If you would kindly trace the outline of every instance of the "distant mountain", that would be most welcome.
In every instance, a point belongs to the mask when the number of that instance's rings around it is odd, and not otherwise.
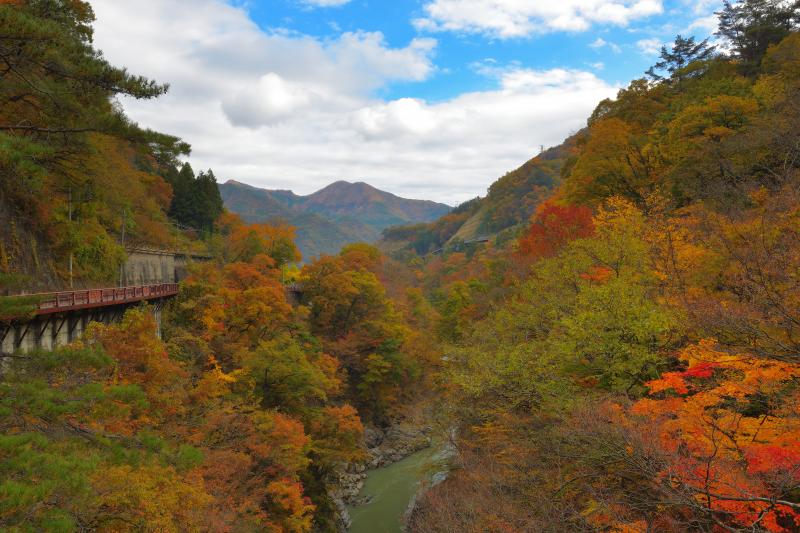
[[[450,206],[430,201],[405,199],[373,187],[363,182],[353,183],[338,181],[310,195],[302,196],[286,190],[270,190],[257,188],[231,180],[219,186],[226,208],[249,222],[265,222],[281,220],[297,227],[297,243],[305,259],[309,259],[324,253],[335,253],[346,244],[354,242],[373,242],[379,240],[384,229],[393,226],[432,222],[451,211]]]

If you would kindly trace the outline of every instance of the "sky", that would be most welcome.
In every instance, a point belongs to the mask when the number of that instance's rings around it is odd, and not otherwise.
[[[676,34],[705,38],[714,33],[721,1],[655,0],[135,0],[91,0],[96,13],[95,44],[111,63],[171,86],[168,94],[154,101],[119,100],[128,115],[142,126],[181,137],[194,147],[189,161],[196,171],[212,168],[219,181],[234,180],[265,188],[290,190],[307,195],[336,180],[363,181],[404,197],[435,200],[453,205],[484,194],[494,180],[583,127],[599,100],[613,96],[655,62],[661,45],[672,43]]]

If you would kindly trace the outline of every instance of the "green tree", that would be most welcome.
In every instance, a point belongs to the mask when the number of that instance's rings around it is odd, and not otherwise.
[[[734,57],[742,61],[744,67],[751,72],[758,67],[769,46],[776,44],[782,40],[800,25],[800,1],[764,0],[745,0],[733,3],[726,0],[723,9],[717,13],[719,20],[718,35],[724,38],[730,43]]]
[[[614,116],[595,121],[592,125],[580,156],[570,170],[566,180],[566,190],[570,198],[578,202],[596,202],[612,196],[623,196],[643,208],[647,195],[657,187],[660,163],[659,154],[654,150],[647,137],[641,133],[635,125]]]
[[[212,231],[217,220],[223,211],[224,207],[215,176],[212,170],[202,171],[196,176],[189,162],[182,165],[179,171],[171,170],[166,173],[166,178],[173,188],[173,196],[169,212],[170,217],[180,224],[202,231]]]
[[[263,342],[244,362],[244,367],[256,377],[261,387],[262,399],[262,406],[266,408],[276,408],[289,413],[301,413],[308,408],[315,405],[321,405],[328,400],[328,393],[336,388],[336,382],[324,372],[320,365],[316,364],[320,354],[309,353],[294,339],[285,336],[274,340]]]
[[[112,99],[117,95],[149,100],[165,93],[168,87],[110,65],[92,45],[93,12],[87,1],[21,0],[0,3],[0,127],[0,204],[25,225],[24,238],[31,236],[50,251],[54,260],[46,267],[54,277],[67,277],[67,256],[74,262],[75,277],[106,280],[113,276],[114,263],[122,254],[115,242],[123,225],[130,229],[143,228],[148,242],[161,243],[168,239],[160,217],[162,199],[167,203],[169,191],[158,177],[141,172],[189,153],[189,145],[174,137],[142,129],[129,121]],[[8,252],[21,257],[29,251],[24,245]],[[110,268],[98,268],[100,257]],[[116,187],[123,180],[128,188],[121,190]],[[27,267],[22,258],[16,267]],[[107,166],[115,167],[110,176]]]
[[[605,283],[585,286],[580,292],[573,312],[563,318],[557,329],[557,333],[551,340],[554,352],[562,357],[568,369],[583,379],[596,380],[597,384],[606,389],[640,395],[644,390],[644,383],[658,376],[666,361],[665,353],[674,324],[668,313],[654,302],[647,288],[627,278],[614,277]]]
[[[189,163],[184,163],[181,167],[179,171],[173,171],[168,174],[167,178],[173,189],[173,195],[169,211],[169,216],[176,221],[182,224],[189,225],[193,222],[193,210],[192,193],[195,176],[193,169]]]
[[[194,201],[193,208],[194,222],[197,228],[205,231],[209,231],[213,229],[214,224],[223,211],[223,203],[213,171],[209,169],[208,171],[200,173],[193,184],[193,193]]]
[[[678,34],[670,50],[665,46],[661,46],[660,61],[648,69],[646,75],[655,81],[670,81],[675,80],[679,82],[687,75],[686,67],[695,62],[705,61],[713,57],[716,47],[708,45],[708,39],[698,42],[692,37],[685,38]],[[666,72],[669,78],[666,78],[657,72]],[[690,73],[696,77],[698,72]]]
[[[0,4],[0,58],[3,64],[0,75],[0,144],[6,153],[0,159],[5,171],[11,171],[19,179],[3,179],[0,187],[15,198],[41,187],[44,173],[58,157],[84,149],[87,132],[107,132],[148,141],[157,140],[130,124],[118,108],[111,104],[110,97],[120,95],[143,99],[153,98],[165,93],[169,87],[112,66],[92,46],[92,27],[94,13],[88,3],[78,0],[66,2],[51,0],[25,0]],[[159,140],[176,143],[176,138],[161,136]],[[188,145],[175,146],[180,151],[188,151]]]

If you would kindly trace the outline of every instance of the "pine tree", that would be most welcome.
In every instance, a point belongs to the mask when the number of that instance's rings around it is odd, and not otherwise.
[[[106,133],[133,141],[161,155],[165,160],[174,159],[175,154],[188,154],[189,146],[174,137],[144,130],[129,122],[119,107],[112,104],[111,98],[120,94],[144,100],[165,94],[168,87],[109,64],[92,45],[94,14],[89,4],[81,0],[19,0],[12,2],[0,2],[0,118],[0,173],[10,178],[0,180],[0,194],[21,212],[34,211],[35,197],[46,180],[60,180],[65,189],[73,185],[65,173],[64,158],[90,152],[88,137],[90,133]]]
[[[195,210],[194,218],[198,228],[207,231],[212,230],[214,223],[223,210],[223,203],[213,171],[209,169],[207,172],[201,172],[194,184]]]
[[[747,70],[757,67],[770,46],[779,42],[800,25],[800,0],[795,0],[788,2],[781,0],[745,0],[734,4],[726,0],[722,11],[717,13],[719,20],[719,29],[716,35],[724,38],[730,43],[734,57],[739,58]]]
[[[173,196],[169,212],[169,216],[181,225],[191,226],[193,222],[194,207],[193,206],[193,193],[195,178],[194,171],[189,163],[185,163],[180,170],[167,177],[173,188]]]
[[[214,224],[223,211],[223,201],[220,194],[216,179],[212,170],[202,171],[196,176],[190,164],[185,162],[179,171],[173,168],[171,172],[167,172],[166,178],[173,187],[173,197],[169,212],[169,216],[181,225],[202,231],[213,231]]]
[[[55,133],[66,135],[91,131],[108,131],[128,124],[121,113],[110,104],[109,96],[124,95],[145,99],[153,98],[165,93],[169,87],[112,66],[92,46],[92,24],[95,19],[91,7],[83,1],[27,0],[12,5],[0,3],[0,26],[3,30],[0,40],[0,58],[5,66],[0,72],[0,132],[38,137]],[[16,117],[16,121],[10,122],[11,115]]]
[[[694,37],[683,38],[679,33],[676,37],[671,50],[663,45],[659,56],[661,60],[651,67],[645,74],[653,80],[669,82],[673,80],[681,81],[688,75],[685,71],[686,67],[695,62],[705,61],[714,56],[715,46],[709,46],[707,38],[698,43]],[[660,75],[657,71],[669,73],[668,77]]]

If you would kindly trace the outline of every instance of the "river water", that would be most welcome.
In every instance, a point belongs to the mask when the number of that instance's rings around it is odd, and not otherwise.
[[[446,447],[432,446],[411,455],[396,463],[369,472],[359,496],[370,498],[369,503],[349,508],[352,524],[349,533],[402,533],[402,519],[409,505],[423,482],[429,483],[435,476],[438,480],[446,470],[446,464],[451,454]]]

